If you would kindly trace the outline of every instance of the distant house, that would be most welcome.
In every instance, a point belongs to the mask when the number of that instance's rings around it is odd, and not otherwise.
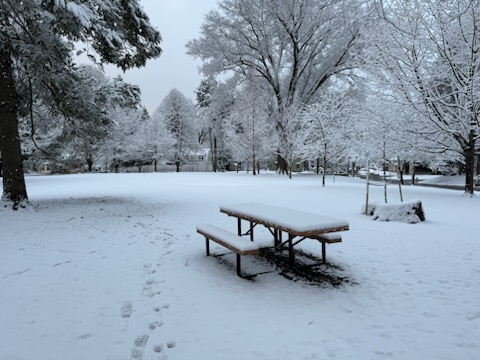
[[[309,170],[309,166],[308,161],[304,161],[299,159],[298,160],[293,162],[291,167],[291,171],[294,172],[302,172],[308,170]],[[278,159],[276,158],[272,158],[267,161],[267,169],[273,171],[277,171],[278,169]]]
[[[205,148],[200,150],[190,152],[186,157],[187,162],[192,163],[203,162],[207,162],[211,160],[210,154],[210,150],[209,148]]]
[[[403,171],[404,175],[423,174],[428,174],[432,173],[432,169],[418,162],[412,161],[408,161],[403,164]],[[387,165],[386,166],[386,171],[395,172],[393,173],[397,172],[397,159],[391,159]]]
[[[43,162],[38,166],[37,171],[39,174],[48,175],[52,173],[52,164],[49,162]]]

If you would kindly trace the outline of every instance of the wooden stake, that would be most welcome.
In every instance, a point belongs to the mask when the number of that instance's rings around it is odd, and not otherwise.
[[[401,183],[400,174],[400,159],[398,155],[397,158],[397,174],[399,190],[400,198],[401,202],[403,202],[403,196]]]
[[[369,176],[370,162],[368,159],[367,163],[367,167],[366,182],[366,202],[365,211],[365,215],[368,215],[368,211],[369,195]]]

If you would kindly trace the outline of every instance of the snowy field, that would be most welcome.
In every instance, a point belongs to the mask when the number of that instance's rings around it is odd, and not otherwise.
[[[404,200],[422,200],[427,221],[417,224],[373,221],[359,212],[365,202],[365,184],[363,180],[344,178],[328,179],[324,189],[318,176],[300,175],[291,180],[284,176],[268,174],[256,176],[232,173],[164,173],[159,174],[91,174],[27,177],[29,197],[38,209],[16,211],[0,207],[0,360],[15,360],[236,359],[240,360],[315,359],[479,359],[480,349],[480,197],[465,197],[461,191],[404,186]],[[327,246],[327,257],[352,281],[339,287],[310,285],[301,281],[293,282],[275,272],[259,276],[253,282],[238,278],[235,272],[216,258],[206,257],[204,239],[194,231],[196,223],[213,223],[235,232],[236,220],[218,212],[219,205],[248,201],[262,202],[347,219],[351,230],[343,234],[343,243]],[[244,258],[245,270],[267,265],[254,258]],[[372,187],[371,201],[383,202],[383,187]],[[398,202],[397,185],[389,185],[389,202]],[[307,251],[320,252],[320,244],[303,242]],[[223,249],[212,245],[212,250],[220,253]]]

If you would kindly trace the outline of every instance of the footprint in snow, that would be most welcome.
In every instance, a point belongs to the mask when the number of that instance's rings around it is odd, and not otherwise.
[[[131,315],[133,312],[133,306],[131,302],[129,301],[127,301],[122,305],[121,310],[121,316],[124,320],[125,318],[124,325],[122,331],[126,331],[128,328],[129,323],[129,319]]]
[[[126,301],[122,306],[121,310],[121,314],[122,318],[129,318],[133,312],[133,306],[131,302],[130,301]]]
[[[157,286],[158,282],[155,280],[151,278],[149,280],[148,278],[144,284],[142,294],[150,298],[161,293]]]
[[[165,344],[160,344],[156,345],[152,348],[153,352],[157,354],[156,355],[155,359],[161,360],[165,360],[168,359],[165,349],[170,349],[174,348],[176,344],[175,343],[174,341],[170,341]]]
[[[164,348],[163,344],[158,344],[160,345],[155,345],[152,350],[155,354],[153,359],[158,360],[167,360],[168,358],[164,350]]]
[[[134,342],[134,346],[131,351],[131,360],[139,360],[143,358],[144,349],[148,341],[149,337],[149,335],[145,334],[143,334],[139,336],[138,335]]]

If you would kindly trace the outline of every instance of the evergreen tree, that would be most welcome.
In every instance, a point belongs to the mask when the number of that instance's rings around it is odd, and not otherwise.
[[[151,25],[138,0],[45,0],[18,1],[0,0],[0,150],[3,166],[3,192],[2,199],[13,203],[14,208],[28,199],[23,170],[21,146],[19,134],[19,117],[29,111],[29,94],[35,93],[38,100],[51,111],[57,112],[68,118],[76,118],[82,101],[76,90],[81,82],[77,75],[76,68],[72,58],[74,45],[79,42],[88,43],[98,55],[100,63],[113,63],[124,70],[145,65],[147,60],[160,55],[160,34]]]
[[[188,99],[177,89],[173,89],[166,96],[157,110],[154,115],[154,119],[161,119],[174,140],[174,143],[169,153],[171,160],[175,163],[177,172],[179,172],[181,165],[185,163],[188,156],[194,151],[198,149],[198,145],[194,123],[195,119],[195,112],[193,103]]]
[[[215,172],[225,164],[227,160],[227,150],[225,144],[225,128],[224,130],[225,121],[231,113],[234,102],[235,83],[234,79],[218,83],[210,78],[203,81],[197,91],[197,105],[199,107],[198,115],[200,119],[201,133],[201,140],[207,139],[210,146],[210,150],[212,165],[212,170]]]

